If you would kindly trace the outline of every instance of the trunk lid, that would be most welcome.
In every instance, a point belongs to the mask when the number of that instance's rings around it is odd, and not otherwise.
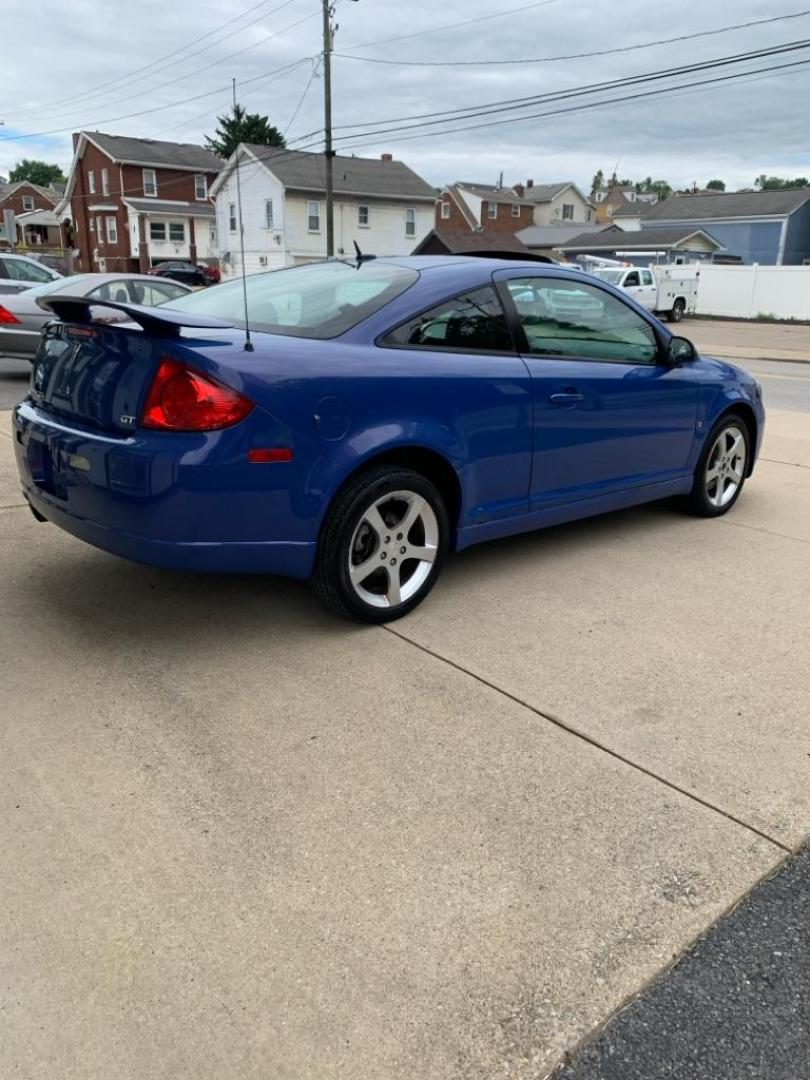
[[[33,368],[31,395],[38,407],[97,429],[122,433],[134,430],[148,386],[164,348],[138,329],[53,323],[46,328]]]

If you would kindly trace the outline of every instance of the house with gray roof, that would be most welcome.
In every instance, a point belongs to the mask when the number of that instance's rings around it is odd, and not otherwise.
[[[215,202],[223,277],[241,273],[236,165],[238,159],[244,233],[245,269],[248,274],[307,262],[326,257],[325,166],[323,154],[240,144],[210,189]],[[355,241],[363,253],[377,255],[407,254],[432,229],[436,190],[402,162],[385,153],[376,159],[337,155],[333,158],[334,226],[335,255],[353,256]]]
[[[72,220],[76,270],[88,272],[121,271],[143,271],[163,261],[214,262],[217,252],[214,206],[208,192],[225,162],[202,146],[116,135],[83,130],[73,135],[74,155],[64,195],[55,212]]]
[[[671,227],[701,229],[711,234],[729,254],[738,256],[743,263],[757,263],[765,265],[800,265],[810,263],[810,189],[789,189],[783,190],[673,196],[657,203],[641,221],[641,232]]]
[[[559,245],[557,250],[568,259],[577,260],[580,256],[593,255],[614,259],[646,267],[652,263],[689,263],[709,261],[723,248],[720,242],[711,234],[690,224],[627,231],[615,224],[594,231],[583,233],[566,240]]]

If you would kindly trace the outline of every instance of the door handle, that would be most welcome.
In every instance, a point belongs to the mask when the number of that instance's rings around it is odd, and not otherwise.
[[[549,401],[555,405],[572,405],[584,401],[584,395],[577,392],[563,392],[550,395]]]

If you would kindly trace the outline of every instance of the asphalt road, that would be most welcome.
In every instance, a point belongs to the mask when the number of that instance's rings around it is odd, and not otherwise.
[[[810,1073],[810,962],[810,850],[806,849],[796,860],[748,896],[733,914],[720,921],[698,945],[577,1055],[571,1065],[555,1074],[556,1080],[790,1080],[806,1080]]]
[[[754,373],[763,385],[766,407],[804,411],[810,411],[810,364],[793,363],[758,360],[735,361],[740,366]],[[23,397],[26,391],[30,374],[30,366],[26,363],[0,356],[0,411],[10,409]]]

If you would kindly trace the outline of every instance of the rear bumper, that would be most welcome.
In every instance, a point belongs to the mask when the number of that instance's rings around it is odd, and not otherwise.
[[[317,507],[305,500],[299,470],[307,463],[249,464],[246,451],[253,445],[276,445],[285,437],[271,417],[257,409],[240,425],[217,433],[189,434],[139,431],[130,436],[102,434],[57,419],[26,400],[15,409],[13,421],[15,452],[24,496],[37,514],[87,543],[130,560],[170,568],[212,572],[267,573],[306,579],[312,572],[320,514]]]

